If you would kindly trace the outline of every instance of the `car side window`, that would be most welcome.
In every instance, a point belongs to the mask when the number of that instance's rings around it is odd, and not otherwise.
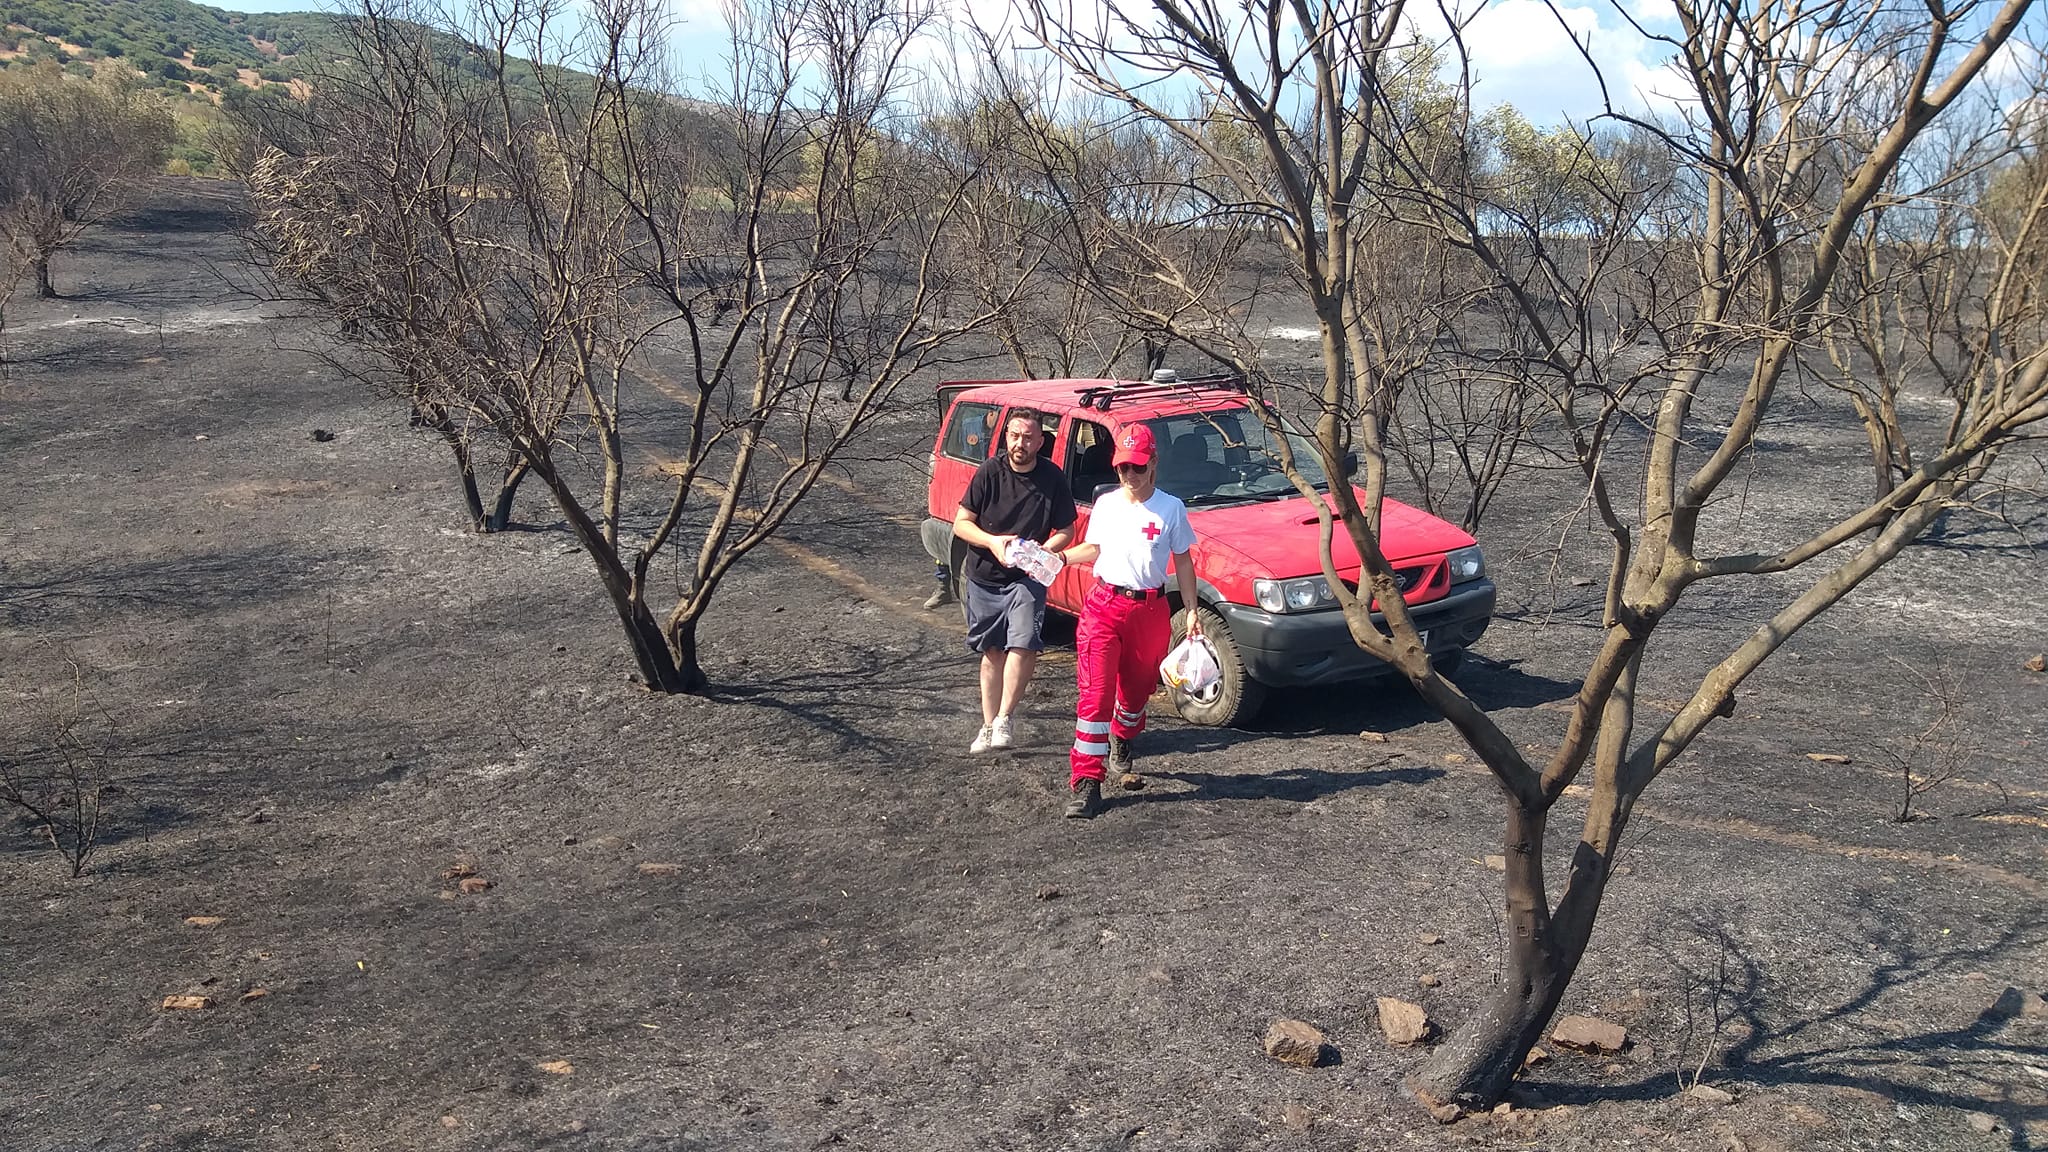
[[[989,458],[996,440],[998,406],[985,403],[964,402],[955,404],[951,421],[941,444],[942,455],[977,466]]]
[[[1114,451],[1111,433],[1105,426],[1090,421],[1077,419],[1072,424],[1066,459],[1074,497],[1078,504],[1089,505],[1094,501],[1096,488],[1105,483],[1117,483],[1112,461]]]

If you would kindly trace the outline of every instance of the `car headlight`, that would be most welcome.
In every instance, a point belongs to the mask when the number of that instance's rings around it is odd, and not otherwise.
[[[1454,585],[1477,580],[1485,575],[1485,565],[1480,548],[1476,545],[1450,552],[1446,557],[1450,575],[1450,583]]]
[[[1262,579],[1254,581],[1254,594],[1259,606],[1268,611],[1277,613],[1310,611],[1335,605],[1336,599],[1325,578],[1318,576],[1279,581]]]

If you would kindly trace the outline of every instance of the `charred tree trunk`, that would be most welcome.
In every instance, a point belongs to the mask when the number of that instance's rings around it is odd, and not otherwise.
[[[669,637],[670,650],[681,682],[687,686],[678,690],[695,694],[702,693],[708,686],[708,678],[702,670],[696,633],[697,622],[694,617],[676,623]]]
[[[1145,365],[1140,379],[1149,381],[1157,370],[1165,367],[1169,349],[1169,342],[1165,337],[1148,334],[1142,338],[1141,344]]]
[[[1468,1111],[1486,1111],[1505,1097],[1528,1052],[1539,1042],[1558,1005],[1570,978],[1550,965],[1538,974],[1510,974],[1509,985],[1496,993],[1471,1020],[1464,1022],[1415,1077],[1418,1090],[1432,1103],[1453,1103]]]
[[[486,533],[503,531],[509,526],[518,489],[529,470],[526,461],[516,455],[508,465],[501,482],[493,509],[487,519],[480,521],[479,530]]]
[[[1884,393],[1873,400],[1857,395],[1852,397],[1853,404],[1865,427],[1874,471],[1874,500],[1881,501],[1895,491],[1900,481],[1913,472],[1909,442],[1899,423],[1894,393],[1887,383]],[[1882,525],[1872,528],[1873,534],[1882,531]]]
[[[49,258],[46,254],[35,258],[33,265],[39,296],[46,299],[56,298],[57,294],[54,289],[50,273]]]
[[[662,627],[639,596],[633,580],[601,526],[570,495],[560,476],[537,464],[533,469],[546,482],[580,543],[593,560],[623,628],[644,685],[652,692],[700,694],[706,684],[692,657],[688,675],[679,667]]]
[[[483,534],[493,530],[483,506],[471,458],[466,445],[458,438],[450,437],[450,445],[456,459],[466,507],[473,530]]]
[[[1609,862],[1583,841],[1573,862],[1571,882],[1554,916],[1548,910],[1543,881],[1541,854],[1546,812],[1512,811],[1507,828],[1507,890],[1508,962],[1504,985],[1435,1052],[1410,1085],[1430,1103],[1454,1103],[1468,1110],[1485,1111],[1503,1099],[1530,1049],[1541,1040],[1588,944]]]
[[[660,625],[642,603],[613,591],[612,599],[619,615],[644,683],[652,691],[676,694],[701,694],[707,686],[706,680],[692,658],[684,667],[679,666],[664,637]],[[613,582],[607,577],[607,589],[612,592]]]
[[[1485,509],[1484,495],[1476,483],[1462,511],[1459,523],[1460,528],[1469,534],[1476,534]]]
[[[579,536],[595,560],[626,635],[644,684],[653,692],[699,694],[705,686],[704,677],[691,660],[687,672],[679,667],[660,624],[640,599],[632,594],[630,582],[604,538],[600,527],[578,509],[569,514]]]
[[[410,422],[412,427],[431,430],[441,437],[455,458],[467,513],[473,531],[484,533],[502,531],[509,518],[512,494],[529,465],[517,452],[507,479],[502,483],[493,509],[487,512],[482,499],[468,440],[443,409],[437,406],[415,402]]]

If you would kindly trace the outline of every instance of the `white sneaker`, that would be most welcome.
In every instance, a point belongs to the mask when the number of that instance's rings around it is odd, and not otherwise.
[[[993,746],[995,730],[995,722],[983,724],[970,744],[969,748],[970,754],[980,754],[986,752]],[[1007,743],[1007,725],[1005,731],[1005,743]]]
[[[987,744],[990,749],[1006,749],[1011,747],[1013,739],[1010,716],[998,715],[987,728]]]

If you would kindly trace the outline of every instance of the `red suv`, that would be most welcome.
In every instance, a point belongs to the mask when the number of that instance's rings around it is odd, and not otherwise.
[[[1161,448],[1157,485],[1185,502],[1198,539],[1193,551],[1204,630],[1222,659],[1222,682],[1200,699],[1175,693],[1174,706],[1191,724],[1230,725],[1251,721],[1269,689],[1356,679],[1385,669],[1354,643],[1321,572],[1316,511],[1283,474],[1268,432],[1241,386],[1226,380],[1181,380],[1163,370],[1153,382],[1078,379],[950,382],[938,386],[942,424],[933,452],[923,544],[935,561],[949,569],[953,592],[959,596],[965,546],[953,541],[952,520],[973,472],[1001,442],[1008,409],[1025,408],[1043,413],[1047,455],[1066,471],[1080,513],[1075,539],[1081,539],[1094,499],[1116,485],[1111,446],[1123,426],[1148,424]],[[1438,668],[1448,671],[1487,629],[1497,597],[1473,537],[1441,519],[1388,498],[1381,544]],[[1062,572],[1049,592],[1050,607],[1077,615],[1094,578],[1089,565],[1074,565]],[[1325,484],[1311,440],[1290,428],[1294,460],[1312,484]],[[1353,589],[1361,563],[1345,532],[1333,535],[1334,567]],[[1176,643],[1186,618],[1176,612]]]

